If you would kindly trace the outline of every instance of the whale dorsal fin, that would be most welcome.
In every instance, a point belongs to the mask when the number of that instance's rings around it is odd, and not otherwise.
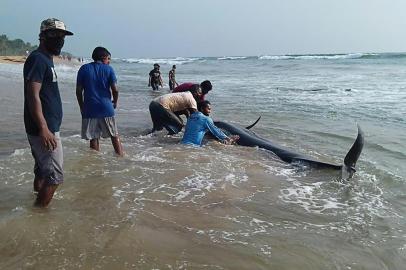
[[[247,130],[248,128],[248,130],[255,126],[258,122],[260,120],[261,116],[259,116],[259,118],[252,124],[246,127]]]

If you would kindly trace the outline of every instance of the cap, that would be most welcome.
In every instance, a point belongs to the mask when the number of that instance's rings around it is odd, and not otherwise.
[[[40,33],[50,30],[59,30],[64,32],[66,36],[67,35],[73,35],[73,33],[71,32],[66,30],[66,27],[64,23],[58,19],[54,18],[50,18],[43,21],[42,22],[40,28]]]

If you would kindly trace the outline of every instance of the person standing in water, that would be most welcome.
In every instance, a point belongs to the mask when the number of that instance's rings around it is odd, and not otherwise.
[[[110,66],[111,56],[110,52],[104,47],[96,47],[92,54],[94,62],[83,65],[79,70],[77,75],[76,94],[82,117],[82,128],[81,133],[82,139],[90,140],[90,148],[100,152],[100,145],[99,141],[100,137],[110,137],[115,153],[120,156],[123,156],[123,151],[116,124],[114,111],[117,107],[118,97],[117,79],[113,68]]]
[[[154,65],[154,69],[150,71],[149,76],[149,80],[148,85],[150,88],[151,86],[153,90],[159,90],[159,86],[163,87],[163,82],[160,70],[160,65],[156,63]]]
[[[65,36],[70,36],[74,34],[66,29],[65,24],[61,21],[54,18],[43,20],[40,27],[39,39],[40,43],[38,49],[33,51],[28,57],[24,64],[23,72],[24,80],[24,123],[27,136],[35,162],[34,169],[34,191],[38,192],[35,205],[41,207],[46,207],[52,199],[55,191],[59,185],[63,182],[63,153],[60,135],[60,128],[62,121],[63,114],[62,109],[62,103],[58,86],[57,75],[54,68],[53,57],[59,55],[64,44]]]
[[[169,87],[171,91],[175,89],[174,88],[178,86],[178,82],[177,84],[175,77],[176,69],[176,65],[173,65],[171,70],[169,72]]]

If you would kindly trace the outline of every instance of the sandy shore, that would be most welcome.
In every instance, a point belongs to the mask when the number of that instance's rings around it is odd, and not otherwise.
[[[0,56],[0,63],[24,63],[26,59],[26,56]]]
[[[27,57],[25,56],[0,56],[0,63],[9,63],[14,64],[12,63],[19,64],[24,63]],[[54,57],[54,62],[57,63],[72,64],[74,65],[81,64],[81,62],[79,62],[77,58],[72,58],[71,60],[65,59],[58,57]]]

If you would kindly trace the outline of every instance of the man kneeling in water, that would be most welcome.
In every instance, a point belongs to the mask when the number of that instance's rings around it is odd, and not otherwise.
[[[239,139],[238,135],[228,137],[218,128],[214,125],[213,121],[209,116],[211,112],[211,105],[209,101],[203,101],[198,104],[198,111],[190,115],[187,122],[185,129],[184,135],[182,139],[181,143],[186,144],[201,146],[203,138],[206,132],[209,131],[221,142],[225,144],[233,144]]]

